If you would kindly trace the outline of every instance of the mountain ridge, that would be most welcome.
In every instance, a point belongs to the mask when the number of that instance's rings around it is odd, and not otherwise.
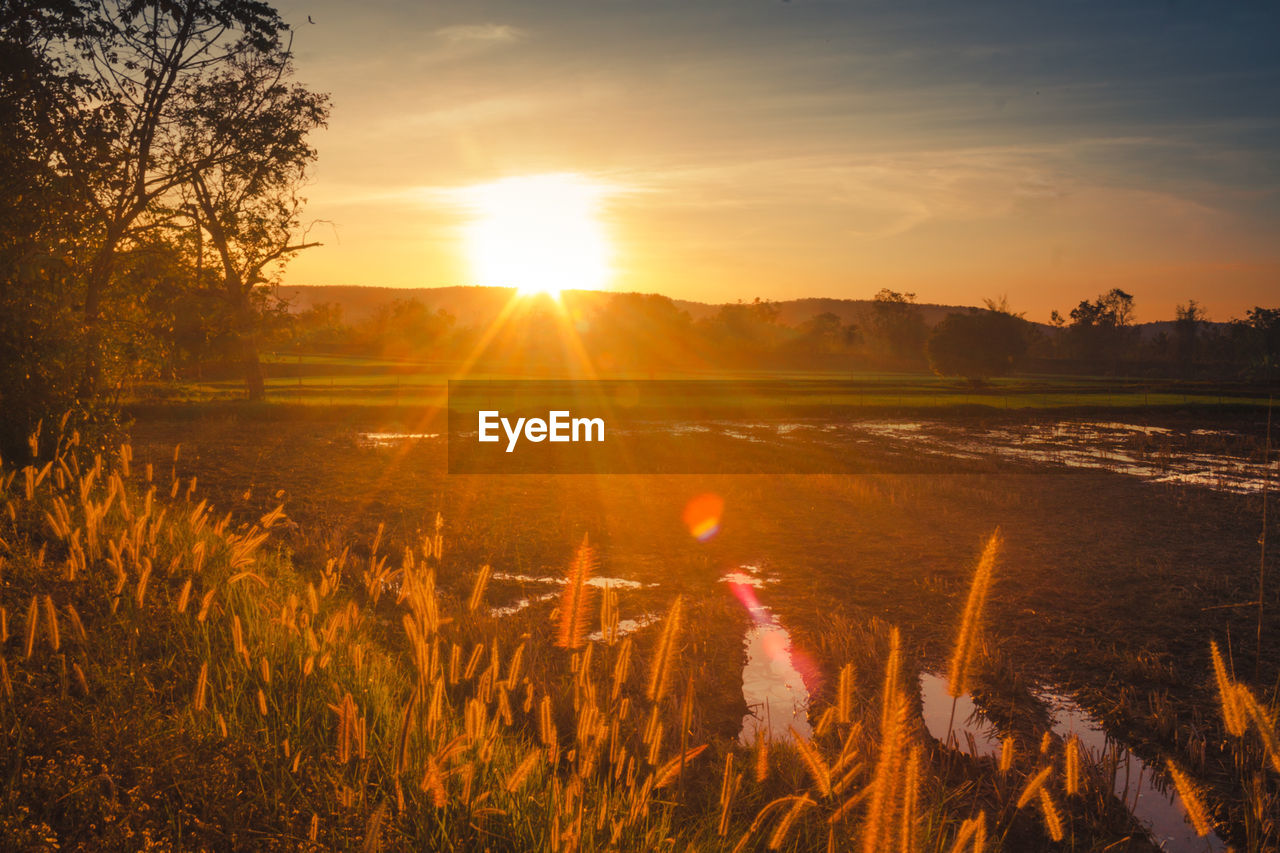
[[[417,300],[430,310],[444,310],[454,315],[461,324],[484,322],[496,315],[511,297],[513,289],[472,285],[408,288],[361,285],[280,285],[276,291],[294,314],[324,304],[340,305],[346,322],[358,322],[371,316],[381,307],[398,300]],[[779,321],[794,327],[820,313],[833,313],[846,323],[852,323],[864,328],[871,322],[871,298],[801,297],[787,300],[768,300],[779,310]],[[625,291],[602,291],[567,290],[562,293],[566,300],[578,306],[600,305],[616,297],[654,296],[666,299],[696,320],[711,316],[723,305],[736,303],[712,303]],[[981,306],[917,303],[926,325],[933,326],[949,313],[968,311]],[[1133,323],[1144,338],[1164,332],[1172,332],[1174,320],[1154,320]],[[1048,323],[1029,321],[1036,327],[1047,331],[1056,328]],[[1216,328],[1228,325],[1221,321],[1205,321],[1205,327]]]

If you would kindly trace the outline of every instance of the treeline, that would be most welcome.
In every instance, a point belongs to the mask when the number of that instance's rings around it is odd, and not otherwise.
[[[1083,300],[1065,316],[1055,310],[1051,316],[1051,329],[1031,351],[1034,358],[1064,363],[1078,372],[1152,374],[1191,379],[1222,379],[1275,380],[1280,374],[1280,308],[1255,307],[1247,310],[1244,317],[1212,323],[1196,299],[1176,307],[1174,321],[1135,326],[1135,297],[1119,289],[1113,289],[1092,300]]]
[[[830,370],[924,370],[976,380],[1022,371],[1177,378],[1270,380],[1280,359],[1280,309],[1255,308],[1228,323],[1211,323],[1195,300],[1179,307],[1174,322],[1137,325],[1134,297],[1118,289],[1081,302],[1064,316],[1055,310],[1051,325],[1031,323],[1001,300],[988,300],[983,308],[954,312],[930,326],[913,294],[884,290],[845,316],[823,311],[800,323],[785,323],[777,304],[760,300],[721,305],[709,316],[695,318],[663,295],[615,294],[588,299],[566,293],[561,304],[542,299],[515,300],[503,314],[467,323],[443,309],[432,309],[415,299],[390,301],[365,318],[348,322],[339,304],[322,303],[304,311],[278,314],[269,345],[280,351],[457,363],[464,360],[494,368],[572,366],[586,358],[596,370],[647,371],[765,369]],[[191,365],[202,360],[192,351]]]
[[[894,318],[892,309],[871,312],[881,319],[864,324],[846,321],[833,313],[821,313],[795,326],[783,322],[776,304],[760,300],[720,305],[713,315],[696,319],[665,296],[645,294],[610,294],[587,298],[566,293],[558,303],[544,298],[515,299],[498,316],[468,323],[441,309],[430,310],[419,300],[393,300],[363,319],[347,322],[339,305],[328,303],[286,316],[270,343],[281,351],[451,362],[471,360],[490,367],[527,366],[540,369],[581,364],[585,358],[597,370],[653,371],[713,369],[753,369],[782,367],[844,369],[875,364],[898,365],[901,354],[922,347],[927,330],[919,317]]]

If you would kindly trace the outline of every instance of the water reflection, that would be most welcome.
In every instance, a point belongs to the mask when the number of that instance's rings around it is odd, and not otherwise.
[[[753,744],[759,731],[773,741],[791,740],[791,729],[806,739],[812,738],[812,729],[808,719],[809,693],[802,676],[795,663],[791,636],[768,607],[758,600],[754,591],[771,580],[760,576],[759,567],[745,566],[722,577],[750,614],[752,621],[744,636],[746,659],[742,675],[743,693],[749,712],[743,720],[738,741],[744,744]]]
[[[1193,437],[1241,438],[1236,434],[1222,430],[1194,429],[1183,435],[1170,428],[1115,422],[1064,421],[1013,425],[987,428],[943,422],[852,421],[845,427],[856,441],[859,435],[910,445],[913,450],[949,458],[975,460],[994,456],[1021,462],[1110,471],[1163,483],[1202,486],[1223,492],[1246,493],[1261,491],[1269,478],[1269,467],[1265,462],[1218,452],[1204,452]]]
[[[411,441],[434,439],[441,437],[439,433],[407,433],[385,432],[366,432],[359,435],[359,441],[362,445],[370,447],[390,447]]]
[[[1065,738],[1074,733],[1095,762],[1113,775],[1113,791],[1131,813],[1148,829],[1153,841],[1167,851],[1219,851],[1227,849],[1225,843],[1214,832],[1202,839],[1185,819],[1185,809],[1175,788],[1160,774],[1109,736],[1103,728],[1075,702],[1063,695],[1051,693],[1041,696],[1055,712],[1054,733]]]
[[[1187,821],[1183,804],[1174,787],[1159,773],[1108,735],[1103,727],[1074,701],[1058,692],[1040,695],[1053,712],[1052,732],[1065,740],[1075,734],[1095,765],[1111,776],[1114,794],[1150,835],[1153,842],[1170,853],[1198,853],[1226,850],[1226,845],[1215,832],[1201,839]],[[961,749],[976,756],[998,757],[1001,747],[1000,734],[968,693],[958,698],[950,735]],[[952,697],[948,694],[948,680],[940,674],[926,673],[920,677],[924,720],[929,733],[940,741],[948,741],[948,721],[952,719]]]
[[[489,611],[490,616],[497,617],[505,617],[513,615],[535,604],[552,599],[557,597],[558,593],[547,593],[519,599],[512,604],[508,605],[491,607]]]
[[[499,581],[510,581],[522,583],[533,583],[562,585],[568,583],[567,578],[554,576],[537,576],[524,574],[504,572],[494,572],[490,578]],[[611,586],[621,589],[637,589],[646,586],[655,587],[657,583],[645,584],[631,580],[614,577],[598,576],[593,576],[586,581],[587,585],[599,588]]]
[[[951,738],[959,748],[975,756],[998,756],[1001,749],[1001,741],[994,725],[987,720],[974,701],[971,695],[967,693],[955,700],[955,712],[953,718],[952,711],[953,698],[948,694],[948,682],[945,677],[930,673],[923,673],[920,678],[924,721],[929,732],[934,738],[945,743]]]
[[[662,615],[655,613],[646,613],[634,619],[620,619],[617,624],[616,635],[619,638],[635,632],[661,620]],[[588,635],[588,640],[594,642],[602,642],[606,639],[603,631],[596,631]]]

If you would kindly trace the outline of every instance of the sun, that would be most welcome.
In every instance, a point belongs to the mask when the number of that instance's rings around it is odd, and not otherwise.
[[[599,216],[600,203],[608,188],[585,177],[569,173],[512,177],[460,190],[460,197],[473,216],[464,229],[465,250],[476,284],[516,288],[522,294],[544,293],[556,297],[564,289],[602,289],[611,277],[609,238]]]

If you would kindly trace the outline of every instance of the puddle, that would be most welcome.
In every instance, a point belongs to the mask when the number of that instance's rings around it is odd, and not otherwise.
[[[661,620],[663,615],[655,613],[647,613],[635,619],[619,619],[617,627],[617,637],[622,637],[637,631]],[[605,638],[603,631],[596,631],[588,635],[588,640],[594,642],[603,642]]]
[[[844,427],[853,440],[886,439],[907,445],[915,452],[956,459],[1001,458],[1020,462],[1110,471],[1143,478],[1153,482],[1199,486],[1232,493],[1260,492],[1266,485],[1272,466],[1243,457],[1197,451],[1194,439],[1212,437],[1228,438],[1239,434],[1224,430],[1196,429],[1180,435],[1171,428],[1114,422],[1088,422],[1066,421],[988,428],[961,427],[943,422],[850,422]]]
[[[724,436],[746,441],[758,443],[763,443],[766,439],[760,436],[736,430],[729,429],[725,429],[720,432]]]
[[[718,580],[725,583],[742,585],[758,589],[767,584],[775,582],[774,578],[760,577],[760,567],[747,565],[724,574]]]
[[[1065,740],[1074,733],[1094,764],[1113,774],[1113,793],[1148,831],[1153,842],[1169,853],[1200,853],[1226,850],[1226,844],[1214,833],[1200,839],[1185,818],[1185,809],[1173,785],[1108,734],[1092,717],[1069,697],[1048,692],[1039,697],[1048,704],[1054,716],[1052,732]],[[952,736],[964,752],[998,759],[1001,747],[1000,734],[986,718],[968,693],[957,699]],[[944,676],[925,672],[921,677],[921,692],[925,724],[930,734],[940,741],[946,742],[948,721],[951,717],[952,697],[947,693],[948,682]]]
[[[738,741],[745,745],[753,744],[759,731],[775,742],[792,740],[791,728],[807,740],[813,733],[808,718],[809,693],[802,676],[794,663],[791,636],[771,611],[756,598],[755,591],[771,579],[759,577],[759,567],[745,566],[722,577],[750,614],[753,623],[744,634],[746,661],[742,673],[743,693],[749,712],[744,718]]]
[[[1204,838],[1199,837],[1185,818],[1185,808],[1173,785],[1160,774],[1155,774],[1150,766],[1108,736],[1103,728],[1085,711],[1070,698],[1056,694],[1047,694],[1040,697],[1050,704],[1055,716],[1054,733],[1064,738],[1073,733],[1079,737],[1081,745],[1088,751],[1094,763],[1108,769],[1114,766],[1113,791],[1129,810],[1148,830],[1153,841],[1163,849],[1172,853],[1184,851],[1224,851],[1227,845],[1213,832]]]
[[[490,616],[499,618],[513,615],[535,604],[550,600],[557,597],[558,593],[547,593],[520,599],[511,605],[491,607],[489,611]]]
[[[370,447],[391,447],[405,442],[440,438],[440,433],[405,433],[383,432],[370,432],[359,434],[358,439],[362,445]]]
[[[559,597],[559,592],[546,592],[519,598],[513,604],[491,607],[488,612],[490,616],[499,618],[512,616],[535,604],[541,603]],[[563,585],[568,582],[565,578],[553,576],[537,576],[505,572],[493,572],[490,580],[549,585]],[[658,584],[643,584],[639,582],[613,577],[593,577],[587,580],[587,585],[598,588],[637,589]],[[649,616],[643,616],[640,620],[621,620],[619,627],[619,636],[638,629],[649,623],[644,621]],[[591,639],[604,639],[598,631]]]
[[[562,585],[568,582],[566,578],[553,576],[535,576],[515,573],[495,572],[491,576],[492,580]],[[597,576],[587,579],[587,585],[599,588],[611,586],[621,589],[635,589],[659,586],[655,583],[647,584],[622,578]]]
[[[1118,432],[1134,432],[1149,435],[1166,435],[1172,432],[1171,428],[1153,426],[1137,425],[1119,422],[1079,422],[1079,426],[1085,429],[1100,430],[1106,430]]]
[[[967,693],[956,699],[954,717],[952,713],[953,698],[948,694],[948,683],[945,677],[931,673],[922,673],[920,679],[924,721],[929,732],[936,739],[945,743],[948,738],[948,723],[951,722],[950,735],[954,740],[954,745],[976,757],[985,756],[998,757],[1002,746],[1000,737],[994,725],[987,720],[975,703],[971,695]]]
[[[712,432],[711,427],[702,424],[688,423],[677,424],[661,427],[664,431],[672,435],[686,435]]]

